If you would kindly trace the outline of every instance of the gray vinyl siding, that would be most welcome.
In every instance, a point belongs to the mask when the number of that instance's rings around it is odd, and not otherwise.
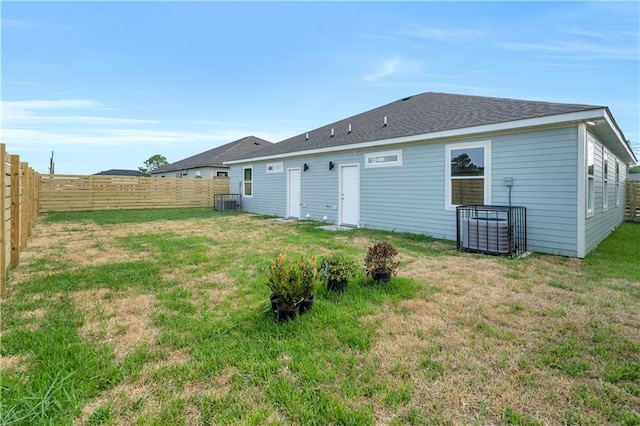
[[[504,183],[504,177],[513,177],[512,205],[527,207],[527,225],[528,249],[533,251],[577,257],[577,219],[578,131],[576,126],[455,140],[381,147],[371,149],[283,159],[283,174],[266,174],[266,162],[251,163],[254,169],[254,197],[243,200],[243,207],[246,211],[286,216],[287,169],[308,164],[310,170],[301,172],[301,218],[337,223],[339,199],[339,164],[358,164],[360,173],[360,227],[422,234],[454,241],[456,234],[455,211],[445,210],[445,145],[451,143],[491,140],[492,159],[492,205],[509,205],[508,188]],[[403,166],[370,168],[364,168],[364,153],[401,149],[403,154]],[[236,192],[242,177],[242,168],[249,163],[231,166],[231,192]],[[330,160],[335,164],[334,170],[329,170]],[[615,200],[610,205],[610,211],[614,208]]]
[[[301,218],[326,222],[334,224],[338,223],[338,199],[339,177],[339,164],[356,163],[355,155],[351,153],[320,156],[309,158],[296,158],[285,161],[285,173],[288,168],[300,167],[301,171]],[[335,164],[333,170],[329,170],[330,160]],[[305,163],[310,167],[307,171],[303,171],[303,167]]]
[[[266,214],[271,215],[284,216],[286,212],[286,173],[270,174],[266,174],[266,162],[259,162],[257,163],[250,163],[233,166],[231,168],[230,178],[231,192],[242,194],[242,188],[243,171],[245,167],[253,166],[253,197],[243,197],[242,202],[243,210],[251,212]]]
[[[444,190],[444,159],[445,151],[443,143],[432,143],[397,147],[381,148],[368,151],[372,152],[403,148],[403,165],[398,167],[366,168],[361,169],[361,226],[379,229],[424,234],[439,238],[451,239],[455,237],[455,212],[445,211]],[[360,161],[364,162],[364,151]]]
[[[624,182],[627,172],[625,164],[616,157],[610,152],[608,152],[609,164],[609,177],[608,182],[609,188],[608,207],[605,211],[603,193],[604,193],[603,182],[604,163],[603,152],[603,145],[594,137],[590,135],[588,137],[594,141],[595,166],[594,171],[595,196],[594,201],[594,216],[586,218],[585,229],[585,243],[586,253],[592,250],[601,242],[618,226],[624,221],[624,207],[625,187]],[[620,204],[616,206],[615,193],[615,168],[616,160],[618,160],[620,168]]]
[[[577,256],[577,206],[578,134],[577,127],[568,127],[507,135],[493,138],[492,155],[493,172],[492,191],[493,204],[508,205],[509,189],[504,183],[504,177],[513,177],[512,196],[512,205],[527,207],[527,236],[528,250],[532,251],[569,256]]]

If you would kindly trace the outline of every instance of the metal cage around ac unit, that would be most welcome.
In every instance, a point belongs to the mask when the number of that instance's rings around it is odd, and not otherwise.
[[[462,251],[514,257],[522,255],[527,252],[526,223],[526,207],[509,206],[473,205],[457,206],[456,213],[456,232],[457,248]]]
[[[227,211],[242,210],[242,198],[240,194],[214,194],[214,209],[218,211]]]

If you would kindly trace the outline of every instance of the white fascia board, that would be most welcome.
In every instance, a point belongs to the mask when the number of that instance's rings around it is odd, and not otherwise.
[[[576,207],[577,219],[577,233],[576,238],[577,258],[584,258],[586,255],[586,216],[587,212],[586,201],[586,147],[587,131],[585,122],[578,125],[578,138],[577,142],[578,154],[578,161],[576,173],[577,185],[577,203]]]
[[[550,125],[569,122],[576,122],[605,117],[605,109],[597,108],[592,110],[549,116],[470,127],[402,137],[378,140],[346,145],[341,145],[315,149],[297,151],[267,156],[228,161],[224,162],[225,165],[230,165],[251,162],[294,157],[321,154],[340,151],[364,149],[382,146],[457,137],[463,137],[481,133],[487,133]]]
[[[617,125],[609,113],[605,110],[604,118],[613,132],[620,142],[623,147],[624,147],[630,158],[634,159],[637,163],[637,159],[634,152],[631,149],[629,145],[626,141]]]

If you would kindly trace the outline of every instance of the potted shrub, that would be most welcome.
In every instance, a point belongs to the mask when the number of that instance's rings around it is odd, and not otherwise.
[[[270,298],[275,314],[280,321],[296,317],[299,313],[299,304],[303,297],[303,290],[301,282],[296,276],[294,268],[290,260],[288,260],[286,254],[282,253],[270,261],[269,267],[265,271],[268,278],[267,284],[272,292]]]
[[[338,254],[332,254],[323,258],[321,263],[327,283],[327,287],[329,291],[338,292],[344,292],[347,287],[348,280],[352,278],[356,273],[358,269],[357,264],[354,259]]]
[[[300,314],[304,313],[312,309],[314,300],[314,292],[317,280],[318,270],[316,256],[309,257],[301,256],[298,260],[296,266],[296,273],[299,277],[303,290],[303,299],[300,305]]]
[[[302,256],[295,260],[288,259],[286,254],[281,253],[271,261],[270,265],[266,270],[266,274],[268,278],[267,284],[272,292],[270,299],[272,305],[272,309],[280,321],[296,317],[299,313],[303,313],[311,308],[313,301],[313,291],[315,287],[315,282],[317,274],[317,267],[315,263],[315,257],[311,258]],[[306,298],[307,302],[302,306]]]
[[[391,278],[391,276],[397,273],[398,262],[393,259],[399,253],[390,242],[380,241],[369,247],[365,260],[365,271],[370,278],[377,283],[388,282]]]

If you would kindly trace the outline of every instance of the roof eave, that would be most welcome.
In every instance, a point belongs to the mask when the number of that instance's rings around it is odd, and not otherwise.
[[[557,124],[583,121],[591,119],[602,118],[608,119],[606,108],[599,107],[590,110],[540,117],[462,128],[421,134],[395,138],[370,141],[352,144],[327,147],[308,150],[302,150],[272,155],[227,161],[223,164],[230,165],[294,157],[305,155],[321,154],[331,152],[368,148],[386,145],[391,145],[456,137],[464,137],[479,134],[546,126]]]
[[[604,115],[604,119],[606,120],[616,137],[620,142],[629,156],[633,163],[637,163],[638,159],[632,149],[630,143],[626,139],[620,128],[618,126],[608,108],[605,108]]]
[[[218,167],[228,168],[228,165],[216,163],[217,164],[210,164],[192,165],[184,167],[180,167],[168,169],[160,170],[154,170],[149,173],[164,173],[175,172],[184,170],[188,170],[207,167],[217,168]]]

